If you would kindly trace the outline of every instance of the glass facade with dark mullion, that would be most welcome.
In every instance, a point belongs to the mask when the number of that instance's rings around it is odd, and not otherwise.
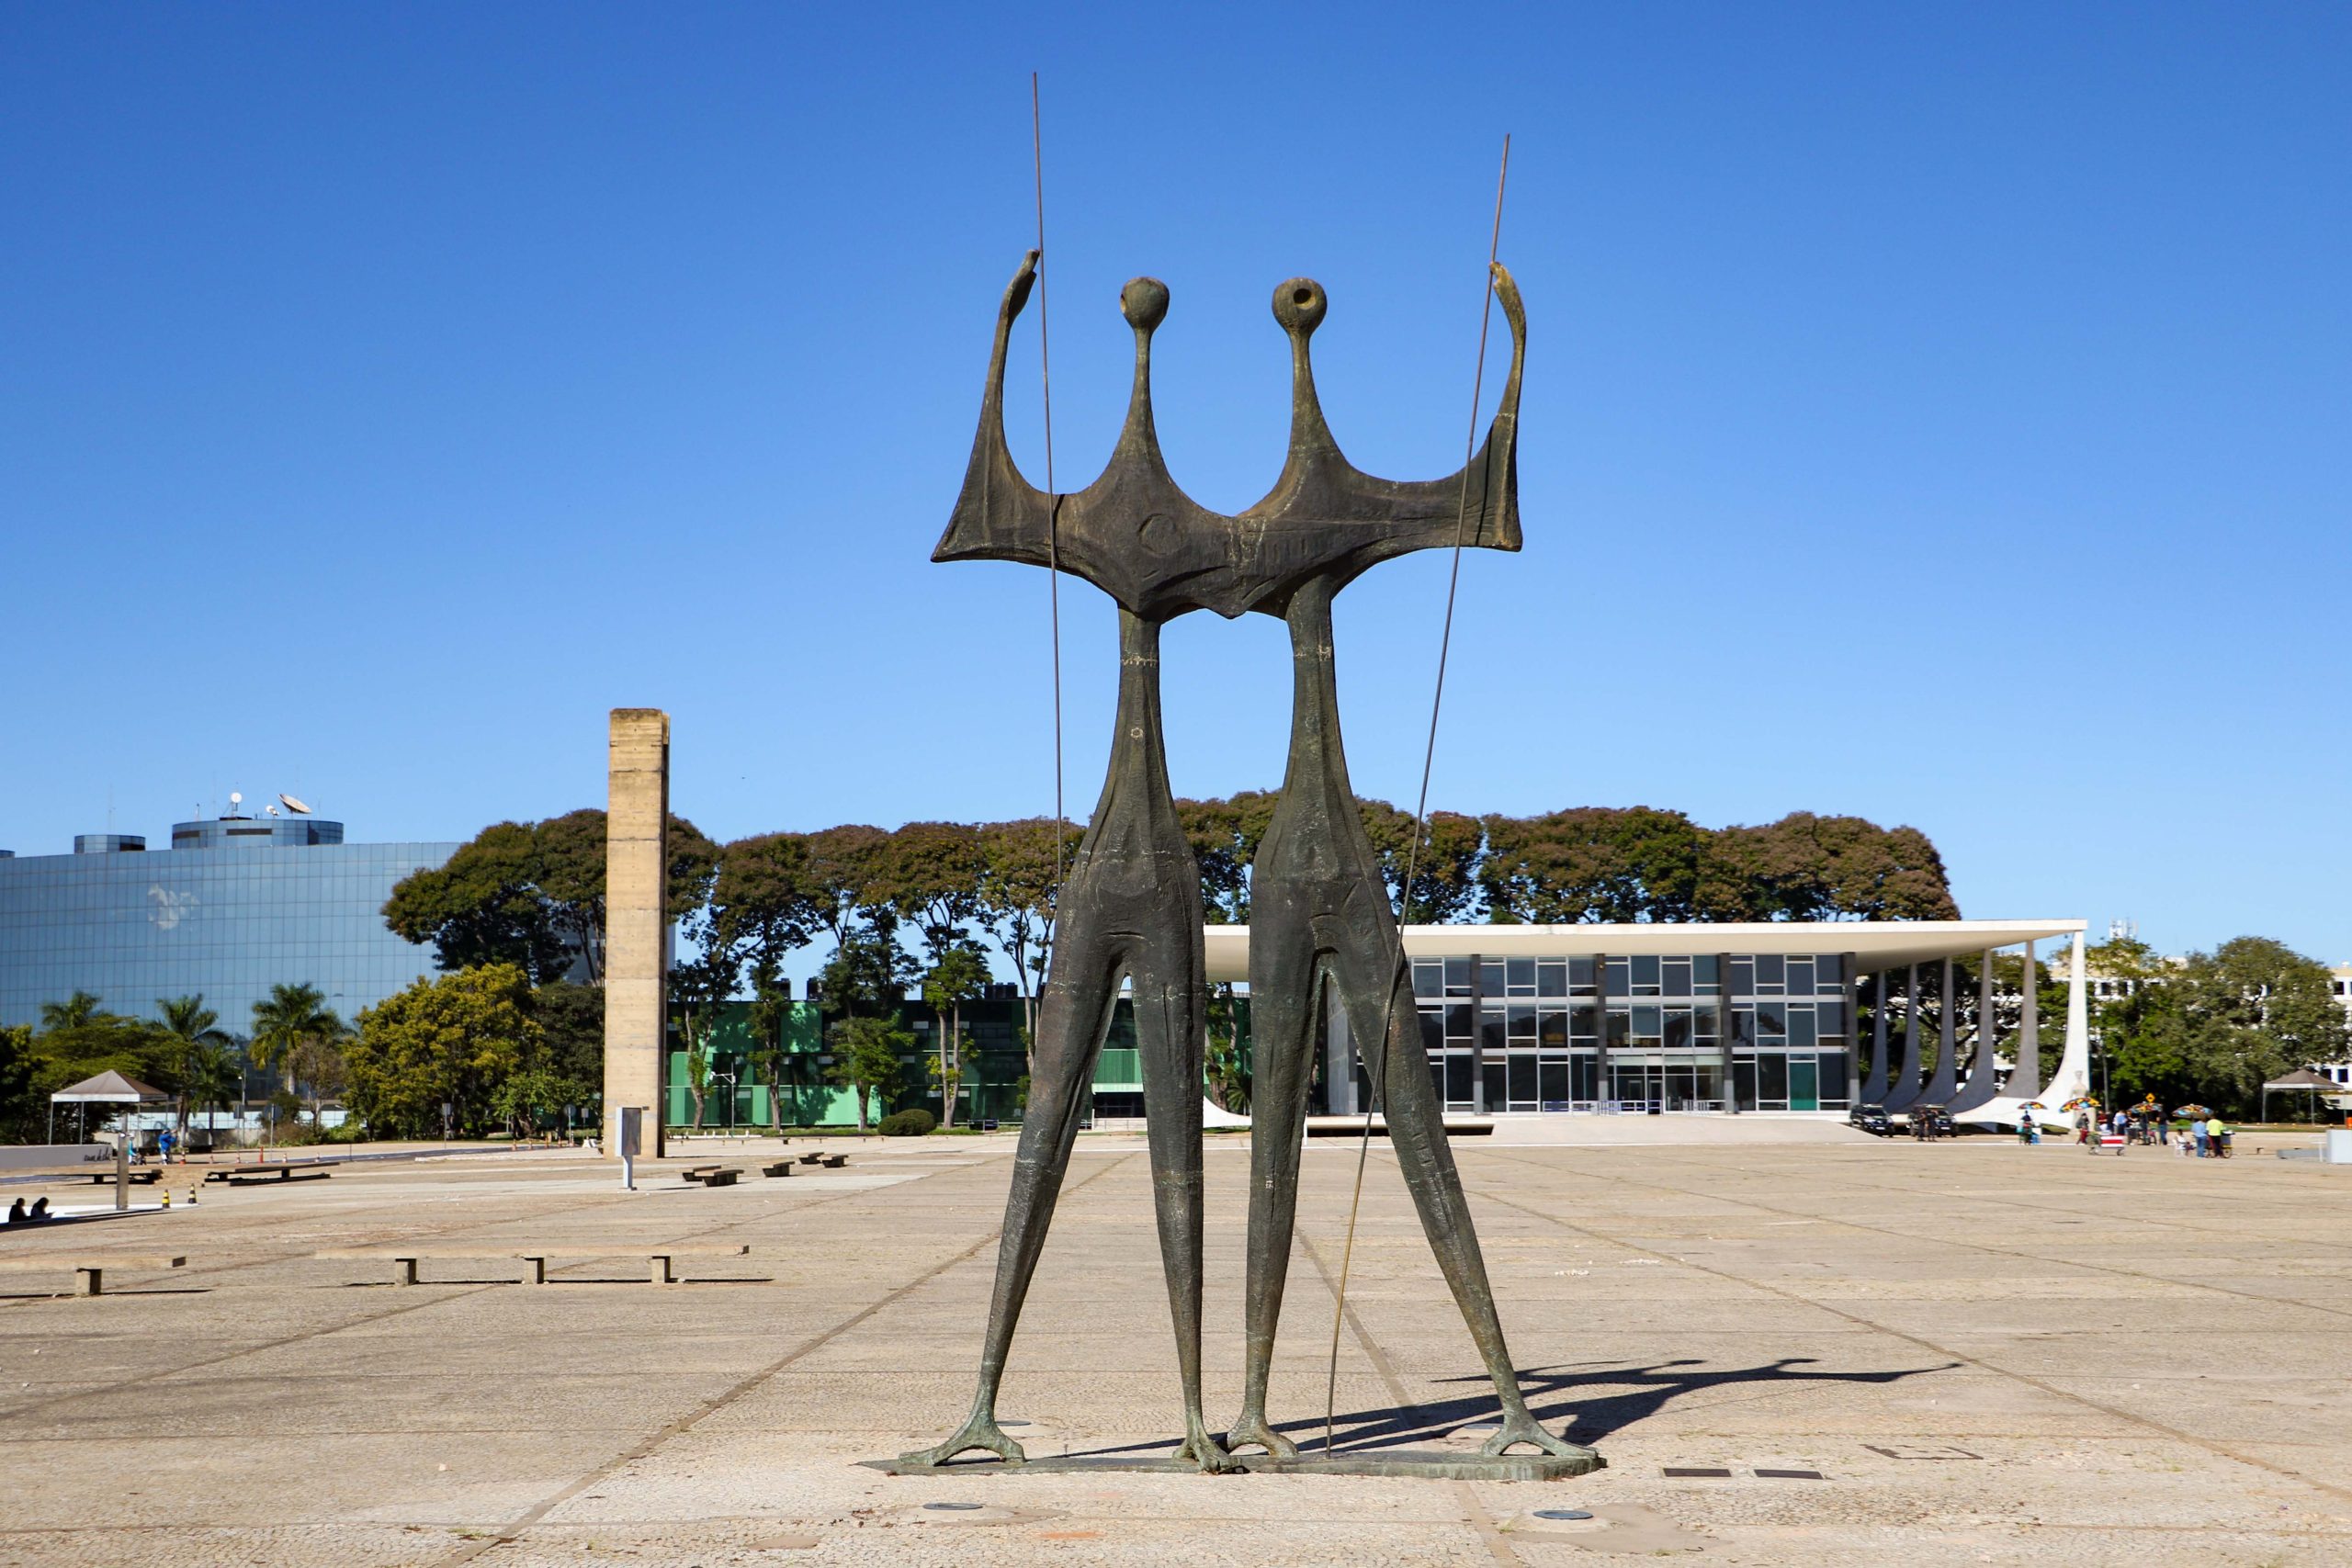
[[[1477,958],[1457,957],[1415,959],[1412,976],[1432,1074],[1449,1111],[1506,1114],[1607,1111],[1836,1111],[1849,1104],[1848,963],[1843,954],[1752,954],[1591,955]]]
[[[39,1024],[44,1004],[63,1001],[78,990],[97,995],[106,1010],[131,1016],[154,1017],[161,999],[200,993],[227,1031],[249,1033],[254,1005],[280,983],[314,985],[345,1021],[435,970],[434,949],[407,942],[386,928],[380,910],[397,882],[421,868],[443,865],[458,846],[450,842],[345,844],[339,822],[231,818],[175,827],[173,850],[102,849],[93,840],[77,854],[0,858],[0,1024]]]

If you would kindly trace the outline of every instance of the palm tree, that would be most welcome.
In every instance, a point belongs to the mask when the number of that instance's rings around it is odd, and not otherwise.
[[[283,1064],[289,1076],[306,1079],[311,1087],[312,1126],[318,1125],[320,1106],[317,1086],[326,1063],[326,1057],[350,1032],[337,1014],[325,1007],[323,995],[313,986],[277,983],[268,998],[253,1004],[254,1029],[249,1053],[255,1064],[268,1069]]]
[[[185,1086],[185,1097],[201,1111],[222,1109],[240,1093],[243,1071],[229,1037],[223,1034],[222,1043],[200,1042],[191,1051]]]
[[[200,1047],[227,1047],[233,1038],[218,1027],[218,1013],[204,1006],[201,993],[156,1001],[161,1032],[174,1043],[180,1083],[176,1121],[177,1136],[185,1146],[190,1111],[191,1086]]]
[[[95,1022],[112,1021],[115,1016],[104,1010],[96,995],[77,988],[65,1002],[44,1002],[41,1007],[41,1030],[43,1033],[77,1028]]]

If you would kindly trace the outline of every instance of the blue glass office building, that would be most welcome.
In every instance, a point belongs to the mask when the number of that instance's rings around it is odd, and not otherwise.
[[[249,1032],[253,1005],[279,982],[312,984],[345,1020],[435,971],[432,948],[409,943],[387,930],[380,912],[395,884],[416,870],[444,864],[459,845],[444,842],[348,844],[340,823],[299,815],[254,818],[236,816],[176,824],[169,850],[149,850],[138,835],[81,835],[72,855],[0,856],[0,1024],[39,1023],[42,1005],[87,990],[119,1014],[154,1017],[159,999],[200,993],[233,1033]]]

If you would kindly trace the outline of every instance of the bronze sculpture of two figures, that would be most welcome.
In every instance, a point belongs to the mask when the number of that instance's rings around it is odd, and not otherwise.
[[[1114,453],[1102,475],[1079,493],[1050,495],[1029,485],[1007,451],[1001,406],[1009,333],[1036,278],[1033,251],[1008,287],[1000,312],[978,434],[962,492],[933,558],[1009,560],[1069,570],[1118,603],[1122,673],[1108,775],[1063,889],[972,1415],[953,1437],[901,1462],[934,1466],[972,1450],[1023,1461],[993,1414],[1007,1354],[1057,1201],[1121,984],[1131,983],[1159,1235],[1179,1350],[1187,1435],[1175,1458],[1206,1472],[1238,1468],[1235,1450],[1258,1446],[1278,1463],[1298,1452],[1267,1420],[1266,1393],[1291,1246],[1318,1003],[1329,990],[1365,1052],[1373,1088],[1426,1234],[1494,1382],[1502,1417],[1487,1455],[1527,1445],[1589,1469],[1598,1458],[1540,1427],[1521,1394],[1442,1122],[1394,913],[1349,783],[1337,708],[1330,604],[1339,591],[1378,560],[1453,543],[1516,551],[1515,433],[1524,349],[1524,317],[1515,285],[1499,265],[1490,280],[1512,330],[1512,365],[1484,448],[1461,473],[1427,483],[1381,481],[1350,466],[1327,428],[1313,379],[1308,343],[1328,308],[1321,286],[1299,277],[1278,288],[1272,308],[1291,344],[1294,402],[1287,460],[1271,494],[1238,516],[1216,514],[1193,502],[1168,474],[1153,423],[1150,339],[1169,309],[1165,285],[1138,277],[1120,296],[1136,344],[1132,400]],[[1203,1246],[1202,1113],[1206,986],[1198,872],[1171,796],[1162,739],[1158,655],[1162,623],[1193,609],[1279,615],[1290,626],[1295,702],[1284,789],[1255,858],[1249,967],[1255,1059],[1244,1408],[1220,1441],[1203,1413],[1200,1362]]]

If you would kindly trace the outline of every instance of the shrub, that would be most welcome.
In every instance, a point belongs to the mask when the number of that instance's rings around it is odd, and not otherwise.
[[[884,1136],[920,1136],[933,1133],[937,1121],[928,1111],[921,1109],[908,1109],[892,1113],[883,1118],[878,1124],[877,1131]]]

